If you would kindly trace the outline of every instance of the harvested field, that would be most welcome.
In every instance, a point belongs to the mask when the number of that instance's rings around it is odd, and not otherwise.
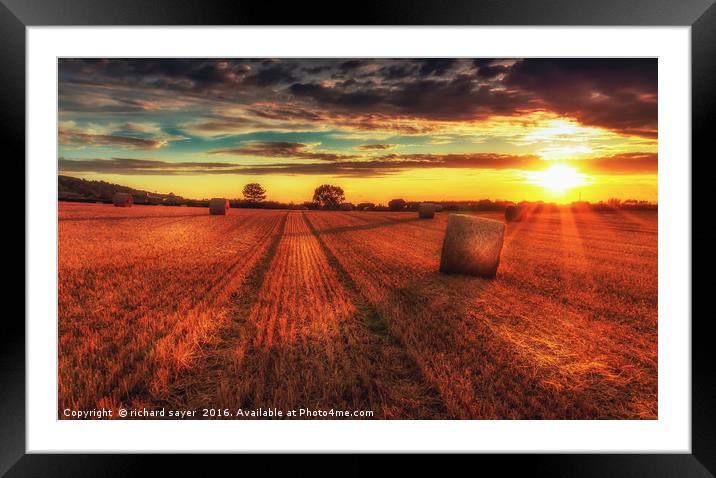
[[[293,408],[371,410],[374,418],[545,419],[652,419],[657,418],[657,213],[574,213],[569,210],[536,214],[507,226],[496,280],[437,272],[448,213],[437,214],[432,221],[419,220],[415,213],[231,210],[227,216],[211,217],[204,208],[138,206],[117,209],[111,205],[59,203],[59,407],[85,408],[122,406],[181,409]],[[503,222],[503,212],[482,215]]]
[[[300,212],[289,212],[283,233],[265,269],[261,270],[251,291],[253,300],[235,301],[231,312],[235,320],[221,341],[205,351],[197,366],[178,380],[169,403],[172,407],[196,409],[211,404],[223,409],[268,407],[286,409],[302,406],[314,409],[372,410],[377,418],[439,418],[442,414],[436,392],[425,386],[417,369],[405,352],[386,335],[382,324],[376,323],[375,311],[357,294],[352,285],[324,252],[318,239],[313,235]]]
[[[77,205],[60,203],[59,220],[59,275],[58,279],[59,335],[59,403],[61,409],[67,406],[86,408],[151,401],[163,395],[173,374],[189,365],[197,351],[228,318],[226,304],[231,293],[240,289],[248,271],[260,258],[279,229],[280,220],[286,213],[279,211],[240,211],[219,221],[207,215],[205,209],[134,206],[125,218],[110,214],[117,209],[110,205]]]
[[[313,212],[306,215],[360,289],[386,320],[390,333],[402,342],[425,376],[439,391],[451,416],[458,418],[657,418],[657,214],[574,214],[567,210],[543,215],[507,228],[501,265],[496,280],[438,274],[440,246],[447,215],[438,216],[429,228],[400,214],[376,214],[370,223],[367,215]],[[499,221],[499,213],[485,215]]]

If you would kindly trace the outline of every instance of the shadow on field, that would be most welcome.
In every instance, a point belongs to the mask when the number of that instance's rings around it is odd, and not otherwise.
[[[424,407],[420,412],[421,418],[436,419],[442,419],[449,418],[446,407],[437,389],[424,377],[421,369],[408,352],[400,339],[391,333],[387,322],[374,305],[361,293],[359,288],[353,279],[321,237],[326,231],[368,229],[379,226],[369,224],[347,228],[334,228],[318,232],[307,216],[303,214],[305,223],[318,242],[329,263],[336,272],[339,279],[345,288],[351,295],[357,310],[354,318],[362,321],[369,331],[387,343],[395,344],[397,353],[395,357],[402,364],[390,364],[394,374],[399,382],[412,383],[420,392],[420,397],[415,397],[415,405],[424,404],[420,408]],[[414,218],[403,220],[391,221],[380,225],[388,225],[419,220]]]
[[[452,419],[542,419],[550,417],[550,405],[555,403],[555,396],[538,386],[528,364],[522,362],[511,346],[494,333],[491,322],[501,320],[500,314],[495,315],[491,307],[491,280],[459,275],[444,275],[436,272],[423,275],[403,287],[391,290],[384,304],[377,305],[393,318],[391,325],[401,337],[405,338],[406,346],[429,380],[440,390]]]
[[[175,377],[168,396],[158,403],[163,406],[191,408],[199,408],[213,403],[211,399],[215,396],[217,387],[221,387],[222,371],[231,369],[232,355],[237,340],[255,334],[247,320],[246,320],[263,284],[270,265],[277,252],[280,241],[284,235],[288,213],[282,216],[276,232],[266,250],[247,275],[241,288],[231,293],[230,301],[234,318],[227,326],[216,335],[220,339],[215,343],[205,345],[196,363],[192,367]]]
[[[336,268],[338,279],[349,294],[355,311],[340,328],[332,329],[337,335],[326,335],[325,330],[318,336],[312,336],[311,328],[301,324],[285,337],[302,334],[303,340],[272,340],[267,338],[283,327],[288,331],[294,321],[305,321],[300,315],[306,311],[299,303],[294,313],[286,311],[267,320],[252,322],[249,318],[266,280],[266,272],[272,266],[279,242],[289,236],[284,220],[279,233],[258,265],[254,268],[241,291],[233,296],[231,329],[222,331],[219,342],[204,348],[199,359],[192,369],[176,380],[171,394],[163,404],[179,409],[195,409],[209,406],[230,409],[276,408],[284,410],[308,407],[313,409],[372,410],[376,415],[364,418],[439,419],[448,417],[445,407],[437,391],[424,380],[419,370],[400,344],[389,334],[385,322],[375,309],[357,290],[354,284],[308,222],[309,234],[317,240],[331,266]],[[196,418],[242,418],[238,416],[212,416]],[[279,298],[270,296],[265,303],[269,304]],[[348,332],[358,329],[360,333]]]
[[[543,315],[525,315],[525,309],[499,287],[500,279],[491,280],[459,275],[444,275],[436,272],[423,274],[401,287],[386,290],[386,298],[375,305],[379,313],[390,318],[390,330],[399,337],[429,383],[437,388],[452,418],[467,419],[632,419],[656,418],[629,411],[627,406],[640,385],[628,379],[616,376],[579,357],[562,357],[564,365],[551,361],[550,335],[535,337],[536,342],[544,341],[545,355],[533,357],[523,352],[512,337],[518,337],[531,328],[530,321],[548,319]],[[580,367],[591,367],[591,375],[578,374]],[[642,397],[648,396],[646,391],[640,391]],[[613,405],[621,402],[624,408]]]
[[[581,304],[577,310],[543,287],[536,287],[532,281],[499,272],[495,280],[461,275],[444,275],[437,271],[437,262],[426,268],[411,267],[399,259],[383,261],[379,255],[375,262],[367,260],[354,269],[346,262],[346,269],[338,267],[347,282],[368,300],[382,327],[399,342],[420,372],[426,384],[437,391],[451,419],[653,419],[657,417],[645,404],[656,403],[656,389],[651,390],[647,379],[652,370],[648,363],[642,364],[638,356],[625,361],[611,360],[615,353],[632,353],[631,348],[621,345],[619,336],[611,336],[622,330],[599,326],[596,332],[589,329],[590,321],[580,319],[586,306]],[[564,215],[544,214],[506,225],[506,248],[517,237],[544,234],[546,230],[562,234]],[[332,246],[334,237],[322,236],[336,232],[361,230],[420,220],[416,217],[393,221],[325,229],[317,232]],[[351,244],[351,235],[337,240],[339,245],[348,245],[354,252],[362,249]],[[338,258],[344,258],[339,247]]]

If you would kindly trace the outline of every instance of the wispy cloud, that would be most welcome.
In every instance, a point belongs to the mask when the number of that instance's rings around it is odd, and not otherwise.
[[[332,161],[355,159],[360,156],[349,154],[343,154],[328,152],[320,152],[315,150],[313,145],[295,142],[275,141],[251,141],[241,147],[215,150],[210,152],[210,154],[221,154],[262,157],[265,158],[285,158],[311,160]]]
[[[395,148],[397,146],[394,144],[375,143],[373,144],[363,144],[358,146],[357,148],[361,150],[373,151],[374,150],[387,150]]]
[[[167,145],[171,141],[177,141],[189,139],[183,136],[163,133],[158,125],[151,123],[130,122],[99,124],[90,123],[81,125],[74,121],[61,121],[58,136],[60,145],[74,147],[104,147],[108,146],[133,149],[157,149]]]
[[[388,154],[357,160],[312,162],[314,163],[277,162],[258,165],[232,162],[178,162],[149,159],[117,158],[76,159],[60,158],[59,167],[61,172],[99,173],[129,175],[183,175],[226,174],[261,175],[271,174],[290,175],[328,175],[354,177],[369,177],[396,173],[407,170],[440,168],[455,169],[462,168],[476,170],[538,170],[549,166],[551,162],[546,162],[533,155],[477,154]],[[570,162],[579,165],[581,170],[594,174],[616,171],[620,174],[634,174],[657,173],[657,155],[648,153],[614,155]]]

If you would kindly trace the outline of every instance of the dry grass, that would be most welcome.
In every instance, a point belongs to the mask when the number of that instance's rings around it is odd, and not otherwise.
[[[229,216],[208,216],[206,209],[135,206],[129,209],[61,203],[59,215],[59,403],[61,408],[128,405],[173,408],[244,407],[371,409],[380,418],[657,418],[657,226],[655,213],[603,214],[565,212],[533,215],[528,220],[507,225],[501,263],[496,280],[437,273],[447,214],[437,215],[434,221],[421,221],[412,213],[337,212],[305,212],[231,210]],[[489,214],[493,219],[504,220],[501,214]]]
[[[282,236],[265,268],[260,269],[254,301],[236,301],[232,314],[235,320],[220,342],[205,351],[201,360],[176,383],[168,405],[178,409],[196,409],[212,404],[223,409],[274,407],[284,410],[301,407],[316,409],[372,410],[377,418],[428,418],[442,416],[434,394],[422,382],[420,375],[402,349],[382,334],[371,331],[368,321],[372,310],[351,288],[325,253],[299,212],[289,212]]]
[[[80,408],[151,401],[164,395],[172,375],[189,365],[197,351],[227,319],[227,300],[231,292],[240,288],[247,273],[265,251],[271,237],[277,233],[282,212],[238,212],[227,217],[211,217],[202,209],[135,206],[125,218],[116,214],[113,205],[77,205],[61,203],[59,218],[59,405]]]
[[[403,214],[343,214],[309,213],[309,217],[358,287],[388,322],[390,333],[399,338],[428,381],[438,389],[452,417],[469,418],[657,418],[657,226],[654,212],[629,216],[563,213],[541,214],[507,228],[501,267],[495,280],[438,274],[437,270],[446,216],[439,216],[429,229],[419,222],[403,220]],[[487,214],[496,220],[499,214]]]

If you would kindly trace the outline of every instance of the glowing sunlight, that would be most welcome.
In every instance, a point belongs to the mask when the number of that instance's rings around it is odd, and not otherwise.
[[[588,178],[585,174],[580,173],[574,168],[566,165],[558,164],[550,167],[542,171],[527,173],[531,183],[536,184],[552,192],[564,192],[587,183]]]

